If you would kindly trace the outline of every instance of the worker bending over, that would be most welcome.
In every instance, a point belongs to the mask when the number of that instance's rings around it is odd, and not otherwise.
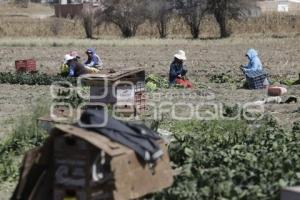
[[[171,64],[169,74],[169,84],[170,86],[174,86],[176,84],[180,85],[186,88],[191,88],[193,87],[191,83],[186,78],[187,70],[183,64],[183,63],[186,59],[186,56],[184,51],[183,50],[179,50],[177,54],[174,55],[174,59],[172,63]]]

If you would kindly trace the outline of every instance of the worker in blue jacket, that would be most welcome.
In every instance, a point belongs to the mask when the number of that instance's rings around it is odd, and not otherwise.
[[[247,59],[248,57],[249,63],[246,65],[242,65],[241,68],[244,73],[245,74],[253,72],[262,71],[263,69],[263,67],[260,59],[256,50],[254,49],[249,49],[247,53],[246,54]]]
[[[268,79],[267,77],[267,73],[263,70],[263,66],[261,61],[256,50],[254,49],[249,49],[246,54],[246,58],[247,57],[249,61],[247,65],[242,65],[241,68],[246,78],[246,81],[244,87],[250,89],[262,88],[266,87],[270,84]],[[257,86],[252,86],[255,85]]]
[[[96,54],[95,49],[91,48],[88,48],[86,52],[86,53],[88,57],[87,61],[85,62],[85,66],[90,67],[98,68],[102,67],[103,64],[102,61],[98,55]]]
[[[171,64],[169,74],[169,86],[172,86],[176,84],[181,85],[185,88],[191,88],[193,87],[191,82],[185,78],[186,75],[188,71],[187,70],[183,63],[186,59],[186,56],[184,51],[183,50],[179,50],[177,54],[174,55],[174,59],[172,63]]]

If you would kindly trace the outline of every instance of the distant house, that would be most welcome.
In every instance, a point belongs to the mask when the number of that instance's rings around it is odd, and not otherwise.
[[[67,17],[73,18],[77,16],[80,16],[83,10],[88,7],[99,8],[100,6],[100,1],[98,0],[90,0],[85,1],[81,0],[59,0],[59,2],[55,4],[54,3],[55,12],[55,16],[58,17],[68,18]]]
[[[259,8],[260,8],[262,13],[278,12],[281,13],[288,13],[295,14],[300,13],[300,0],[267,0],[263,1],[259,1],[257,4]]]

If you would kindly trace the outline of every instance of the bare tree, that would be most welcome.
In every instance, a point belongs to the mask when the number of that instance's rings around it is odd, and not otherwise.
[[[112,23],[119,27],[119,28],[122,33],[123,37],[127,37],[126,38],[135,36],[138,28],[141,24],[145,22],[146,18],[147,9],[145,4],[146,0],[101,0],[101,4],[103,8],[102,10],[97,12],[96,16],[98,25],[104,22]]]
[[[53,18],[51,23],[50,25],[50,29],[52,33],[56,36],[58,36],[63,29],[64,23],[63,25],[63,21],[59,18]]]
[[[207,1],[210,1],[208,0],[177,0],[176,5],[177,10],[178,8],[179,13],[184,19],[187,24],[190,28],[191,33],[194,39],[196,39],[199,37],[200,29],[201,22],[203,18],[208,10],[208,5]]]
[[[168,28],[168,24],[170,21],[172,15],[173,7],[173,1],[175,0],[148,0],[152,3],[149,3],[148,9],[149,13],[149,17],[150,21],[155,23],[159,33],[161,39],[162,38],[166,38],[168,33],[167,32]]]
[[[233,18],[237,18],[241,16],[247,15],[252,11],[250,10],[256,7],[256,0],[210,0],[209,2],[209,6],[210,10],[213,14],[215,17],[217,22],[218,22],[220,29],[220,34],[221,38],[227,37],[230,36],[230,33],[227,26],[228,22],[228,19]]]
[[[29,0],[14,0],[14,3],[18,6],[22,8],[28,8],[29,2]]]
[[[81,14],[82,20],[82,22],[86,35],[87,38],[92,39],[93,37],[94,18],[94,13],[95,13],[93,9],[93,6],[85,6]]]

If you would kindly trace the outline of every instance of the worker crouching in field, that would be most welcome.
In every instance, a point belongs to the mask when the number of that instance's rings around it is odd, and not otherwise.
[[[191,82],[186,79],[187,70],[184,66],[183,63],[186,59],[185,51],[179,50],[177,54],[174,55],[174,60],[171,65],[170,67],[169,76],[169,83],[170,87],[175,85],[176,84],[180,85],[186,88],[191,88],[193,87],[191,83]]]
[[[89,67],[84,65],[80,62],[80,57],[77,51],[71,51],[70,53],[65,55],[64,59],[64,63],[60,66],[61,75],[65,77],[69,76],[70,77],[77,77],[84,74],[92,74],[99,73],[99,71],[98,69],[93,67]]]
[[[246,58],[247,57],[249,61],[247,65],[241,65],[241,69],[244,74],[246,78],[246,82],[244,86],[245,88],[252,89],[261,89],[267,87],[269,84],[269,82],[267,78],[267,73],[263,70],[263,66],[261,61],[256,50],[254,49],[249,49],[246,54]]]
[[[99,56],[98,56],[93,48],[88,48],[86,52],[86,53],[88,57],[87,61],[85,62],[85,66],[88,67],[98,68],[99,69],[103,67],[103,65],[102,61]]]
[[[65,69],[63,70],[62,71],[62,75],[70,77],[77,77],[83,74],[84,74],[88,73],[84,65],[80,63],[77,57],[74,57],[69,54],[67,54],[64,59],[64,63],[63,65]]]

